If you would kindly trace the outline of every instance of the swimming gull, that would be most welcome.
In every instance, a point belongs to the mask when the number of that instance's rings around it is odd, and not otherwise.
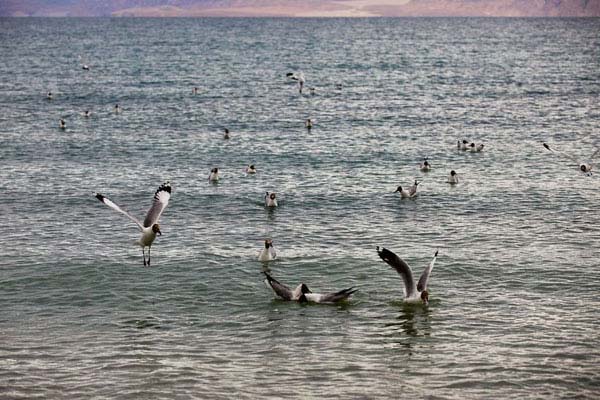
[[[310,290],[306,284],[302,283],[297,286],[294,290],[290,289],[287,285],[281,283],[274,278],[269,273],[265,272],[266,282],[280,298],[287,301],[308,302],[332,304],[345,300],[358,290],[353,287],[341,290],[337,292],[324,294],[314,293]]]
[[[408,264],[392,252],[384,248],[380,249],[378,245],[377,248],[378,256],[398,272],[402,277],[404,284],[404,302],[417,303],[421,302],[428,305],[429,297],[427,287],[430,275],[435,263],[439,251],[436,251],[432,260],[425,270],[424,270],[417,283],[415,283],[411,269]]]

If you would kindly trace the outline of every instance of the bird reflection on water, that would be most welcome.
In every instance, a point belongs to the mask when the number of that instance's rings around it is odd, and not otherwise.
[[[398,332],[400,332],[409,337],[414,337],[431,336],[431,313],[430,306],[426,306],[419,304],[413,304],[402,302],[400,304],[401,312],[394,321],[385,324],[385,328],[400,328],[400,330],[394,329]]]

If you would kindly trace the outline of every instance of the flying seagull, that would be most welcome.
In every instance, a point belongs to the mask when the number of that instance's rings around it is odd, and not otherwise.
[[[160,186],[155,193],[152,204],[142,224],[137,218],[132,216],[102,194],[96,193],[95,197],[100,201],[111,208],[123,214],[136,223],[142,234],[141,239],[137,242],[142,248],[144,260],[144,266],[150,266],[150,248],[157,235],[162,235],[158,222],[161,215],[168,203],[171,196],[171,187],[168,181]],[[145,247],[148,247],[148,258],[146,261],[145,251]]]
[[[583,162],[576,157],[571,155],[554,149],[550,147],[547,143],[543,143],[543,146],[548,150],[554,153],[567,158],[573,161],[579,165],[579,170],[588,176],[592,176],[592,170],[595,165],[596,164],[590,161],[597,156],[600,151],[600,148],[596,149],[594,153],[589,157],[590,162]]]

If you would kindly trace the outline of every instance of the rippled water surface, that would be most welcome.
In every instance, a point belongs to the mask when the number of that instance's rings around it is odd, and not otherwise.
[[[10,398],[455,398],[596,398],[600,387],[600,262],[600,173],[589,178],[578,173],[576,165],[543,149],[541,142],[585,158],[600,144],[600,21],[596,19],[319,19],[0,19],[0,172],[2,231],[0,238],[0,396]],[[152,268],[143,267],[135,224],[94,199],[93,192],[101,192],[141,219],[159,183],[170,179],[174,193],[161,221],[162,233],[152,248]],[[437,249],[440,253],[430,282],[430,306],[403,306],[400,276],[377,257],[376,245],[392,249],[420,274]],[[278,300],[262,280],[264,267],[285,284],[307,283],[315,292],[359,287],[348,303],[335,306],[291,304]],[[273,238],[279,258],[266,268],[256,258],[265,237]],[[409,186],[415,178],[421,182],[417,199],[401,200],[393,192],[398,185]],[[302,70],[315,94],[301,93],[284,74]],[[456,141],[463,138],[486,145],[482,153],[457,152]],[[261,203],[265,190],[279,193],[280,207],[268,212]],[[206,179],[211,168],[221,168],[221,182],[210,185]],[[462,181],[453,188],[445,182],[452,168]],[[427,156],[434,169],[428,173],[419,172],[418,165]],[[246,177],[243,167],[255,163],[259,174]],[[307,117],[315,121],[311,133],[303,127]],[[231,130],[231,140],[222,140],[225,126]],[[59,118],[66,120],[67,130],[58,129]],[[118,102],[124,112],[112,112]]]

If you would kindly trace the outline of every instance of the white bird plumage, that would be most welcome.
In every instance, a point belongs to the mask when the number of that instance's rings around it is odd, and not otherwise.
[[[162,235],[158,222],[162,213],[166,207],[171,197],[171,184],[167,181],[158,188],[154,195],[152,204],[145,217],[144,221],[141,222],[109,199],[101,194],[95,192],[95,197],[100,201],[112,209],[121,213],[134,222],[138,227],[142,233],[142,235],[138,243],[142,248],[144,260],[144,266],[150,265],[150,248],[157,235]],[[145,248],[148,247],[148,259],[146,262]]]
[[[287,77],[293,80],[298,82],[299,91],[301,94],[305,83],[305,77],[302,71],[298,72],[291,72],[286,74]]]
[[[265,205],[267,207],[277,207],[278,205],[277,199],[276,197],[276,193],[272,193],[266,192],[265,197],[264,195]]]
[[[404,285],[404,302],[417,303],[421,302],[428,305],[429,299],[429,294],[427,288],[430,275],[435,263],[439,251],[436,251],[432,260],[421,275],[419,281],[415,282],[412,272],[408,264],[391,251],[384,248],[380,249],[377,245],[377,251],[380,258],[397,271],[402,277]]]
[[[393,193],[399,192],[401,196],[402,199],[415,197],[417,194],[417,187],[419,183],[416,179],[413,185],[407,190],[402,188],[402,186],[398,186],[395,192]]]
[[[212,168],[208,178],[209,183],[210,182],[218,182],[220,178],[219,175],[219,169],[215,167],[216,168]]]
[[[459,180],[457,173],[453,170],[450,173],[450,175],[447,182],[450,184],[458,184]]]
[[[600,151],[600,148],[596,149],[593,154],[589,158],[589,162],[583,162],[576,157],[564,152],[556,150],[550,147],[547,143],[543,143],[543,146],[548,150],[554,153],[569,159],[576,163],[579,167],[579,170],[584,174],[588,176],[592,176],[592,170],[596,163],[591,161],[597,156]]]
[[[260,252],[258,257],[258,261],[265,262],[271,261],[275,259],[277,256],[276,251],[274,247],[271,239],[266,239],[264,242],[264,247]]]
[[[287,285],[281,283],[275,279],[268,273],[264,271],[266,278],[265,282],[280,298],[287,301],[308,302],[332,304],[345,300],[358,290],[353,287],[341,290],[340,291],[326,294],[314,293],[310,290],[306,284],[302,283],[297,286],[294,290],[290,289]]]

